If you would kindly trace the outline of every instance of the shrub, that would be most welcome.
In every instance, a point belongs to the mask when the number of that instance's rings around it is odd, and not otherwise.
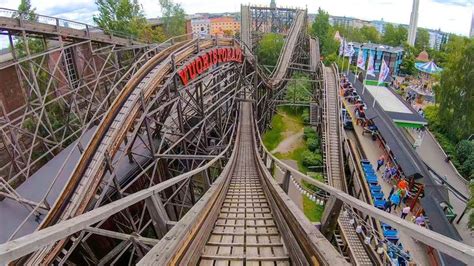
[[[466,140],[461,140],[456,146],[455,150],[457,158],[462,165],[469,157],[470,157],[474,156],[474,142]]]
[[[304,130],[304,139],[307,140],[313,138],[317,138],[318,136],[315,130],[311,127],[305,127]]]
[[[302,117],[304,124],[309,124],[310,122],[310,117],[308,108],[305,108],[302,114]]]
[[[468,177],[474,175],[474,153],[470,153],[472,154],[463,162],[461,167],[460,170],[463,175],[463,176]]]
[[[303,159],[302,161],[303,165],[307,167],[316,166],[321,166],[322,164],[322,157],[320,154],[316,154],[310,151],[304,151],[302,155]]]
[[[307,141],[308,149],[311,151],[316,153],[315,151],[320,148],[320,143],[319,138],[308,138]]]

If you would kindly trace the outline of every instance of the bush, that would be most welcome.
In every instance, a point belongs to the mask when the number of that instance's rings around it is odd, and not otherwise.
[[[304,151],[302,155],[303,158],[302,163],[303,165],[307,167],[316,166],[322,166],[322,157],[320,154],[316,154],[310,151]]]
[[[313,138],[317,138],[318,136],[315,130],[311,127],[305,127],[304,130],[304,139],[307,140]]]
[[[308,138],[306,142],[307,142],[308,149],[311,151],[316,153],[315,151],[319,149],[320,145],[320,143],[319,138]]]
[[[470,153],[472,154],[463,162],[461,167],[460,170],[463,175],[463,176],[467,177],[472,176],[474,175],[474,153]]]
[[[466,140],[461,140],[456,146],[455,150],[457,158],[462,165],[469,157],[474,157],[474,142]]]
[[[304,124],[308,124],[310,123],[310,119],[309,110],[310,109],[306,108],[303,110],[302,117]]]

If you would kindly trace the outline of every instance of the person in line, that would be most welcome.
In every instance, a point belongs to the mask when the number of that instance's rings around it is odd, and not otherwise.
[[[390,200],[391,199],[389,199],[385,201],[384,207],[384,211],[389,212],[387,213],[391,213],[392,203]]]
[[[377,161],[377,172],[379,171],[382,166],[383,166],[385,162],[385,158],[384,155],[381,155],[379,159]]]
[[[389,182],[390,180],[390,175],[391,169],[389,164],[387,164],[387,165],[384,172],[383,177],[383,178],[385,182]]]
[[[406,190],[408,187],[408,182],[403,178],[402,177],[398,183],[398,188],[401,189]]]
[[[421,215],[420,213],[420,216],[419,214],[417,218],[416,216],[415,223],[416,224],[422,226],[426,225],[425,224],[425,218],[422,213]]]
[[[396,209],[400,204],[401,198],[400,199],[400,194],[398,193],[394,193],[390,198],[391,203],[392,201],[392,206],[395,206],[395,211]]]
[[[388,198],[390,198],[397,189],[397,186],[395,185],[393,185],[390,191]]]
[[[411,209],[410,206],[407,206],[402,209],[401,218],[403,219],[407,218],[406,217],[409,213]]]

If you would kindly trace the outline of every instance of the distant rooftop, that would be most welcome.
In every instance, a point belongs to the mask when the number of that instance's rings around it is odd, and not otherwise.
[[[364,43],[352,42],[355,48],[360,48],[361,46],[364,48],[372,50],[385,51],[383,52],[397,53],[402,52],[405,50],[401,47],[394,47],[386,45],[381,44],[369,43]]]

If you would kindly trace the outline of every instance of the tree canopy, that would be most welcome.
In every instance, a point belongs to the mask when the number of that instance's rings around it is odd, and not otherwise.
[[[152,29],[145,17],[141,6],[137,0],[95,0],[98,7],[99,14],[93,16],[94,22],[100,27],[106,31],[113,31],[134,36],[145,42],[159,42],[164,40],[165,38],[163,31],[160,28]]]
[[[446,47],[447,57],[444,70],[441,74],[440,86],[436,90],[436,100],[439,105],[439,118],[448,136],[454,140],[458,141],[467,137],[474,132],[474,91],[473,87],[474,81],[474,39],[470,39],[462,37],[457,37],[450,40]]]
[[[335,24],[334,29],[335,31],[339,31],[340,35],[347,39],[349,41],[351,41],[365,43],[367,42],[376,43],[380,42],[380,35],[376,28],[371,26],[364,25],[363,27],[359,28],[350,26],[336,25]]]
[[[276,64],[278,60],[280,52],[283,46],[284,42],[283,36],[275,33],[266,33],[258,43],[257,54],[260,65],[270,66],[271,71]]]
[[[175,3],[171,0],[159,0],[161,8],[162,14],[162,18],[164,29],[165,34],[169,37],[181,35],[185,34],[186,31],[185,26],[185,14],[184,10],[179,3]]]
[[[382,38],[382,42],[387,45],[394,46],[400,46],[406,42],[407,40],[407,36],[408,32],[406,28],[401,25],[400,25],[396,27],[394,25],[390,24],[386,24],[384,30],[385,30],[384,34]]]
[[[338,48],[338,43],[334,39],[334,34],[335,32],[333,28],[329,23],[329,14],[320,8],[319,7],[315,20],[312,25],[310,33],[314,36],[318,37],[320,46],[321,54],[325,57],[329,56],[331,53],[335,53]]]
[[[429,46],[429,42],[430,36],[428,30],[422,28],[418,28],[417,31],[417,33],[415,41],[415,47],[419,50],[427,49]]]
[[[31,21],[35,21],[37,19],[37,15],[35,12],[36,9],[31,6],[30,0],[21,0],[19,5],[17,9],[18,9],[18,13],[13,14],[17,18],[21,17],[24,19]],[[45,50],[44,43],[42,39],[31,37],[26,37],[30,54],[35,54]],[[15,42],[14,47],[10,47],[10,50],[15,53],[16,58],[22,58],[28,55],[27,54],[26,43],[23,38],[20,38]]]
[[[35,21],[37,18],[37,16],[35,12],[37,10],[34,8],[32,8],[30,0],[21,0],[19,5],[18,8],[18,13],[16,13],[15,12],[14,17],[20,17],[20,16],[24,19],[32,21]]]

